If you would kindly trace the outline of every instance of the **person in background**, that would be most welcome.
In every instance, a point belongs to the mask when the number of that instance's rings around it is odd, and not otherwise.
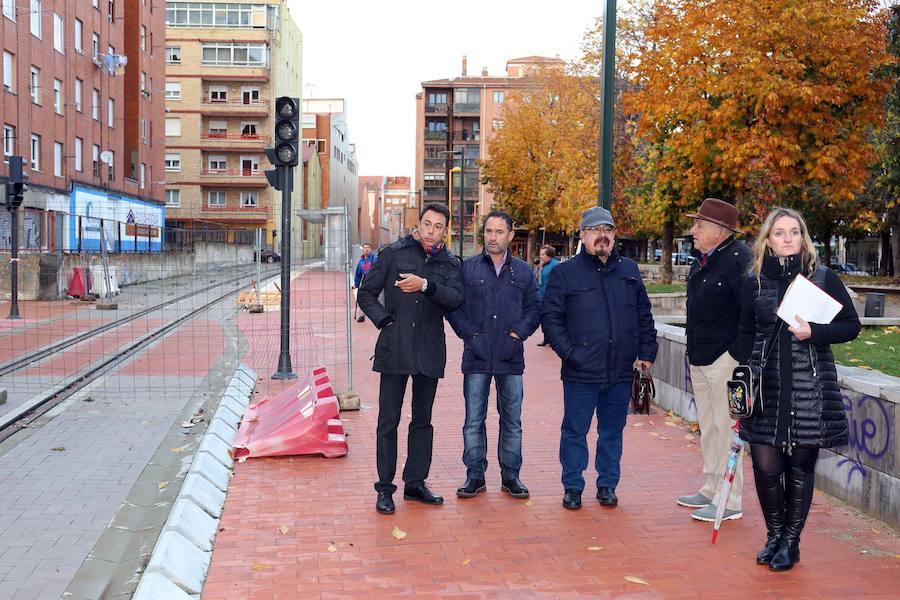
[[[776,207],[767,217],[754,244],[750,275],[745,281],[742,291],[738,362],[760,365],[763,354],[769,353],[762,374],[762,408],[755,415],[740,420],[740,435],[750,446],[757,493],[767,528],[766,543],[757,555],[756,562],[776,571],[790,570],[799,560],[799,540],[810,509],[814,486],[814,471],[820,448],[843,446],[848,443],[848,424],[830,345],[852,341],[859,335],[861,324],[846,289],[834,272],[818,264],[817,253],[801,214],[791,209]],[[775,313],[788,287],[801,273],[843,306],[830,324],[810,323],[796,315],[796,325],[787,326]]]
[[[547,285],[550,279],[550,275],[555,267],[560,264],[556,257],[556,251],[554,247],[549,245],[543,245],[539,252],[539,259],[541,263],[539,279],[539,292],[542,298],[546,292]],[[545,335],[542,340],[537,346],[548,346]]]
[[[365,243],[362,246],[362,253],[356,267],[354,283],[354,288],[359,288],[364,278],[369,272],[378,258],[372,252],[371,244]],[[363,322],[366,318],[362,315],[358,315],[357,322]]]

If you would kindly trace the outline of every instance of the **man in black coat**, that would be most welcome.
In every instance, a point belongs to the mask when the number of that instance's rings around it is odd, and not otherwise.
[[[562,467],[563,507],[574,510],[581,508],[581,497],[585,484],[583,473],[588,463],[587,434],[596,411],[598,419],[598,438],[596,446],[597,498],[602,506],[615,507],[619,500],[614,492],[620,477],[620,463],[622,452],[622,434],[626,419],[634,367],[648,372],[656,356],[658,347],[649,299],[636,263],[619,255],[615,248],[615,224],[609,210],[596,206],[583,212],[580,227],[583,246],[581,252],[553,269],[543,301],[542,312],[542,327],[547,340],[562,360],[561,378],[563,382],[564,408],[559,454]]]
[[[433,431],[431,416],[438,379],[443,378],[446,359],[444,317],[460,305],[463,297],[459,275],[460,261],[447,250],[442,241],[451,216],[445,205],[433,203],[425,206],[420,216],[417,239],[407,236],[382,249],[377,261],[364,279],[358,293],[359,307],[381,331],[375,349],[374,371],[381,373],[376,448],[378,477],[376,511],[390,515],[395,509],[392,498],[397,457],[397,433],[407,381],[412,376],[412,420],[409,426],[407,459],[403,474],[405,499],[440,505],[444,499],[429,490],[425,482],[429,472],[432,456]],[[384,291],[384,306],[377,298]]]
[[[502,211],[491,211],[484,220],[484,252],[463,262],[464,303],[447,318],[453,330],[465,342],[461,368],[464,374],[465,420],[463,431],[464,446],[463,461],[467,469],[467,480],[457,491],[457,497],[468,498],[486,490],[485,473],[487,466],[487,438],[485,425],[491,381],[495,381],[500,422],[498,453],[501,470],[501,489],[515,498],[528,498],[530,492],[518,477],[522,462],[522,442],[521,411],[523,398],[524,342],[536,329],[540,318],[540,298],[532,272],[527,263],[511,256],[508,247],[514,235],[512,216]]]
[[[703,521],[714,521],[731,442],[732,419],[728,408],[726,385],[737,365],[738,347],[738,327],[740,319],[742,286],[746,277],[751,256],[748,248],[733,235],[740,232],[737,227],[738,211],[733,205],[714,198],[704,200],[698,213],[687,215],[695,220],[691,230],[694,242],[694,258],[688,278],[687,291],[687,354],[701,437],[704,483],[697,493],[681,496],[676,500],[679,505],[695,508],[691,517]],[[726,507],[724,519],[737,519],[742,517],[742,467],[739,461]]]

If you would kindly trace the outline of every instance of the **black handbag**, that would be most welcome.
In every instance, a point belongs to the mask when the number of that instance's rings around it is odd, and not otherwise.
[[[650,402],[655,396],[655,386],[652,378],[649,372],[642,371],[638,369],[633,369],[632,392],[631,396],[632,412],[635,414],[650,414]]]
[[[740,364],[733,370],[732,377],[727,383],[727,393],[730,416],[735,419],[741,419],[755,416],[763,410],[762,387],[762,373],[784,321],[780,321],[778,326],[770,339],[763,342],[760,365]]]

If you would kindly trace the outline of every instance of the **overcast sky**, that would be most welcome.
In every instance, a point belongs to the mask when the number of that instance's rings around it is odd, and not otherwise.
[[[491,75],[504,75],[506,60],[531,55],[556,56],[569,61],[579,55],[584,33],[603,12],[604,0],[455,0],[438,2],[423,0],[347,0],[336,2],[287,0],[303,35],[303,97],[346,97],[350,141],[356,144],[361,175],[403,175],[412,177],[415,173],[415,94],[421,90],[421,81],[461,75],[461,55],[468,56],[468,74],[477,76],[485,66]]]

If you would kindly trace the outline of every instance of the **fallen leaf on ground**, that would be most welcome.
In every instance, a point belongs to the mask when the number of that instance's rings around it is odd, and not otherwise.
[[[629,575],[624,577],[625,580],[631,583],[633,583],[643,585],[649,585],[649,583],[642,579],[634,576]]]
[[[281,525],[278,530],[282,535],[286,535],[290,530],[290,527],[289,527],[285,525]]]
[[[851,359],[847,362],[858,363],[862,361],[860,359],[853,358]]]
[[[665,436],[659,435],[658,438],[662,440],[669,440],[670,438]]]
[[[184,452],[185,448],[186,447],[179,447],[175,448],[170,448],[170,451],[174,453],[180,453]]]
[[[461,564],[463,565],[467,565],[471,563],[471,559],[464,559]]]
[[[261,571],[272,570],[272,565],[267,564],[254,561],[252,564],[251,569],[254,571]]]
[[[195,424],[189,421],[182,421],[180,424],[181,427],[186,428],[194,427],[196,425]]]
[[[863,342],[867,345],[876,345],[875,342],[870,341],[866,340]]]
[[[649,420],[648,423],[650,426],[654,426],[654,422],[651,420]]]
[[[397,539],[402,539],[406,537],[407,533],[399,528],[400,527],[395,526],[392,532],[393,537]]]
[[[328,547],[328,551],[331,552],[337,552],[338,549],[336,545],[332,542]]]
[[[632,424],[632,427],[641,427],[645,424],[641,422],[637,422]]]
[[[692,433],[694,433],[699,432],[700,428],[699,427],[699,423],[695,421],[692,421],[689,426],[688,430]]]
[[[685,439],[690,440],[694,440],[695,438],[695,436],[694,435],[689,433],[684,436]]]
[[[658,437],[661,435],[657,432],[649,432],[649,435],[657,437]]]
[[[603,547],[597,546],[590,546],[586,549],[589,551],[598,551],[603,549]]]
[[[527,506],[532,506],[534,505],[533,501],[529,499],[524,504]]]
[[[145,428],[150,427],[152,423],[150,421],[144,420],[142,423]]]
[[[678,426],[677,423],[670,421],[667,420],[665,423],[666,426],[676,427]]]
[[[50,449],[51,451],[62,452],[66,450],[66,448],[62,446],[58,447],[54,447]]]
[[[157,484],[158,491],[160,491],[166,487],[169,483],[168,481],[162,481]]]

